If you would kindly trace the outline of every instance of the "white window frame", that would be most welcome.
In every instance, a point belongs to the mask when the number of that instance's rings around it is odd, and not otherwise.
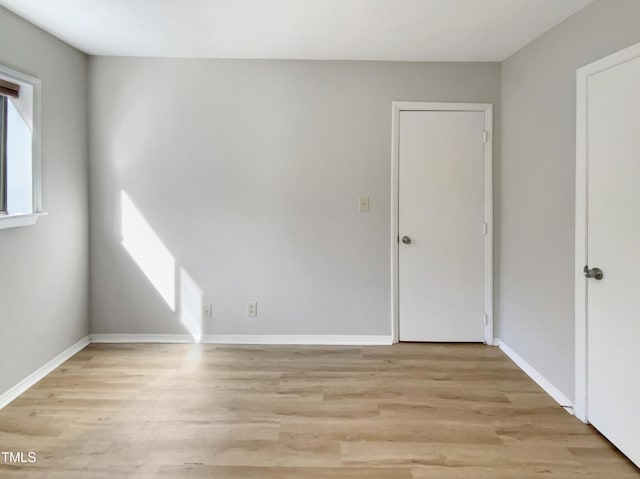
[[[33,204],[31,213],[23,214],[13,214],[0,213],[0,229],[4,229],[31,225],[35,224],[38,218],[47,214],[42,211],[41,182],[42,178],[41,161],[41,80],[0,65],[0,78],[16,83],[23,84],[28,84],[33,87],[33,120],[32,143],[32,186]]]

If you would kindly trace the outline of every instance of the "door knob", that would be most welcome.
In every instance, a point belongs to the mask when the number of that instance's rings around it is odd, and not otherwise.
[[[407,236],[403,236],[402,239],[402,243],[406,244],[407,245],[411,244],[411,238]]]
[[[600,268],[594,267],[595,268],[590,268],[586,265],[583,270],[585,277],[598,280],[602,280],[603,278],[603,272]]]

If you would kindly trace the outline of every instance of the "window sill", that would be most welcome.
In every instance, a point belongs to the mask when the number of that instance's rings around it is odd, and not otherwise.
[[[0,230],[3,229],[26,226],[34,225],[39,217],[49,215],[45,212],[34,212],[36,213],[27,214],[5,215],[0,215]]]

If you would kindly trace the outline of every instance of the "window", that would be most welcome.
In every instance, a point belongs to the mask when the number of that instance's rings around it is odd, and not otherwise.
[[[0,229],[34,224],[39,216],[43,215],[40,202],[39,109],[40,81],[36,79],[0,66]]]

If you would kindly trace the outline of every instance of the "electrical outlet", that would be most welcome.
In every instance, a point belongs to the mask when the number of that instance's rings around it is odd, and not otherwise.
[[[248,312],[248,317],[257,317],[257,303],[255,302],[252,302],[248,303],[247,314]]]
[[[369,210],[369,197],[359,197],[359,211],[362,212],[368,212]]]
[[[204,304],[203,307],[202,313],[203,319],[212,319],[212,305],[210,304]]]

